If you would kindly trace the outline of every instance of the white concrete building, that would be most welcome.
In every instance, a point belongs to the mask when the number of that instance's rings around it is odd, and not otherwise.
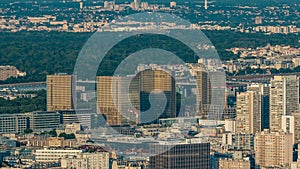
[[[64,158],[68,156],[74,156],[78,155],[84,151],[80,150],[76,150],[54,149],[50,149],[44,148],[46,149],[40,149],[35,151],[36,162],[58,162],[59,160]]]

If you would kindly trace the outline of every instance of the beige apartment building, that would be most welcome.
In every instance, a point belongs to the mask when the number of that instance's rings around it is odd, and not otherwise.
[[[79,144],[77,140],[75,139],[68,139],[66,140],[62,137],[50,137],[46,138],[38,137],[28,138],[27,146],[38,147],[74,147],[78,145]]]
[[[61,159],[61,168],[64,169],[72,169],[76,168],[81,169],[109,169],[109,153],[107,152],[98,152],[94,153],[81,153],[77,155],[73,156],[67,156]]]
[[[269,104],[270,100],[269,98],[270,92],[270,88],[269,84],[263,84],[257,83],[259,84],[251,84],[247,86],[247,91],[251,91],[256,92],[259,94],[261,103],[259,107],[260,107],[261,117],[261,130],[266,129],[268,129],[270,125],[269,122],[270,118],[269,117],[269,109],[270,105]]]
[[[265,130],[255,136],[255,155],[256,165],[260,166],[261,167],[266,167],[280,165],[284,166],[289,165],[292,163],[293,159],[293,138],[292,134],[283,132],[282,131],[278,132],[270,132],[269,130],[265,129]]]
[[[287,116],[291,115],[293,111],[295,111],[299,109],[299,80],[297,76],[295,75],[292,75],[288,76],[274,76],[274,77],[270,82],[270,130],[273,131],[278,131],[282,129],[282,117],[283,115]]]
[[[291,115],[286,116],[282,116],[282,130],[285,132],[293,134],[294,144],[299,144],[300,142],[300,110],[296,110],[298,111],[294,111]]]
[[[239,133],[254,134],[261,131],[261,98],[258,92],[248,91],[246,92],[242,92],[237,94],[236,111],[236,132]]]

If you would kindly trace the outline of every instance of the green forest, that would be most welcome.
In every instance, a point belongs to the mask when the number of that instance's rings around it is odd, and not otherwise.
[[[4,32],[0,32],[0,65],[11,65],[16,66],[19,70],[27,73],[26,77],[16,78],[11,78],[5,81],[0,81],[1,84],[24,82],[45,81],[48,74],[61,73],[73,74],[73,69],[78,55],[81,49],[92,33],[76,33],[54,32],[18,32],[14,33]],[[175,50],[174,54],[183,56],[185,62],[196,62],[193,52],[186,47],[176,41],[169,42],[168,37],[160,37],[145,35],[133,37],[123,41],[117,45],[108,53],[106,58],[99,67],[98,75],[108,75],[113,73],[115,67],[122,59],[138,49],[154,47],[161,48],[171,51]],[[294,34],[286,35],[280,35],[248,34],[229,31],[203,31],[215,46],[222,60],[237,59],[239,56],[225,50],[234,47],[249,47],[253,48],[267,45],[269,43],[273,45],[281,44],[299,47],[299,36]],[[46,109],[46,90],[34,92],[38,96],[32,99],[31,98],[10,100],[0,99],[0,113],[22,113]],[[246,70],[240,73],[261,73],[262,70]],[[131,48],[124,50],[124,45],[131,44]],[[160,43],[144,43],[148,41],[157,42],[158,39]],[[281,72],[291,71],[293,70],[281,70]],[[293,71],[299,71],[299,67]]]
[[[16,79],[12,78],[5,81],[1,81],[2,84],[7,83],[45,81],[47,75],[57,73],[72,73],[78,55],[81,49],[92,33],[77,33],[55,32],[18,32],[14,33],[6,32],[0,32],[0,65],[11,65],[16,66],[19,70],[27,73],[26,77]],[[277,34],[271,35],[257,34],[251,34],[229,31],[203,31],[215,46],[222,60],[235,59],[239,57],[239,56],[225,50],[232,47],[250,47],[252,48],[266,45],[269,43],[272,45],[282,44],[294,46],[299,46],[299,35],[292,34],[286,35]],[[150,37],[145,36],[138,39],[134,37],[124,42],[124,44],[131,43],[132,49],[127,49],[127,53],[122,50],[122,44],[115,46],[114,50],[109,53],[110,57],[103,63],[102,72],[97,73],[101,75],[106,75],[111,73],[112,64],[113,66],[120,58],[114,56],[124,57],[145,41]],[[190,51],[185,49],[174,42],[165,48],[177,50],[179,52],[175,54],[186,56],[188,61],[192,61],[193,55]],[[162,38],[161,43],[166,42]]]
[[[33,98],[19,98],[12,100],[6,100],[2,98],[0,98],[0,114],[22,113],[25,113],[35,111],[42,111],[46,110],[46,92],[45,90],[42,90],[38,91],[33,91],[29,93],[34,94],[38,95],[37,96]]]

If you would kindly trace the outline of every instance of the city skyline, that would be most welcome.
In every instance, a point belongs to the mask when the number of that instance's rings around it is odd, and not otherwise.
[[[284,0],[269,1],[265,0],[241,1],[234,0],[216,1],[205,0],[197,1],[154,1],[142,0],[116,1],[82,0],[20,1],[2,0],[0,6],[0,168],[49,169],[241,169],[300,169],[300,155],[299,151],[300,137],[300,38],[300,6],[297,0]]]

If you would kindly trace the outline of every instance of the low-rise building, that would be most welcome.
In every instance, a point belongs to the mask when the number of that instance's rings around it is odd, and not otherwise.
[[[61,159],[61,168],[66,169],[80,168],[81,169],[109,169],[109,153],[107,152],[97,152],[95,153],[81,153],[77,155],[73,156],[68,156]]]
[[[247,159],[219,159],[219,169],[250,169],[250,161]]]
[[[29,117],[25,114],[0,114],[0,133],[15,133],[24,132],[28,127],[29,129]]]
[[[60,123],[60,116],[58,112],[46,111],[38,111],[30,113],[29,112],[30,122],[30,128],[34,130],[39,131],[51,130],[58,127]]]
[[[17,78],[18,76],[18,72],[19,72],[17,68],[14,66],[0,66],[0,80],[5,80],[11,77],[13,77]]]
[[[36,150],[35,154],[36,162],[59,162],[59,160],[63,158],[72,156],[76,156],[83,152],[83,150],[64,149],[50,149],[44,148],[46,149],[42,149]]]
[[[78,143],[76,139],[68,139],[66,140],[62,137],[53,137],[45,138],[41,137],[41,138],[36,137],[28,140],[27,146],[38,147],[69,147],[73,147],[78,145]]]

